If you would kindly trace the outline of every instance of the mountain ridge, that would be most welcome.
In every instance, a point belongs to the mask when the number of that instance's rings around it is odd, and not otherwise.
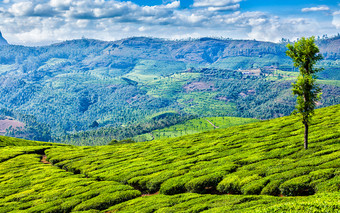
[[[278,54],[281,56],[286,57],[285,52],[287,43],[277,43],[265,41],[234,39],[222,39],[207,37],[203,37],[198,39],[184,40],[171,40],[159,38],[145,37],[131,37],[113,41],[105,41],[94,39],[80,39],[70,40],[49,45],[58,47],[80,43],[95,44],[99,44],[102,46],[106,46],[103,50],[107,55],[124,56],[131,56],[132,54],[137,52],[132,50],[129,55],[128,53],[116,51],[122,49],[122,47],[129,48],[139,48],[152,49],[156,53],[160,53],[158,48],[167,47],[164,49],[168,51],[172,54],[168,55],[164,54],[162,59],[175,60],[191,62],[196,61],[192,59],[199,59],[199,62],[204,63],[212,63],[222,58],[237,56],[258,56],[262,54]],[[320,51],[322,54],[326,54],[325,58],[337,58],[340,53],[340,49],[336,47],[340,42],[340,36],[327,39],[321,39],[316,41],[316,44],[320,46]],[[193,56],[193,52],[201,56],[202,58],[197,57],[191,58],[185,55]],[[150,54],[145,56],[146,58],[150,58]],[[327,45],[329,41],[332,45]],[[137,57],[142,57],[138,53]],[[212,47],[207,49],[208,46]]]
[[[1,30],[0,33],[0,46],[5,45],[9,45],[7,41],[2,35]]]

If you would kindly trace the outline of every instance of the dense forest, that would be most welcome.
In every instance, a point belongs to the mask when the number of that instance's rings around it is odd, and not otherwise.
[[[47,141],[48,141],[52,140],[51,135],[51,131],[49,126],[43,123],[38,122],[36,118],[34,116],[28,115],[23,114],[2,108],[0,108],[0,122],[5,119],[9,118],[14,120],[23,122],[25,125],[24,127],[14,128],[11,126],[7,129],[6,130],[6,135],[9,136],[23,138],[28,138],[32,140]]]

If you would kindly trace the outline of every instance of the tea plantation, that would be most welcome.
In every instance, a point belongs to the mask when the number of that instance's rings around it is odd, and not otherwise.
[[[0,137],[0,212],[231,212],[340,212],[340,105],[316,110],[310,130],[310,149],[303,150],[303,127],[298,116],[293,116],[264,121],[175,138],[128,144],[117,144],[108,146],[86,147],[68,146],[55,144],[34,142],[4,137]],[[43,155],[47,155],[47,161],[42,160]]]
[[[256,119],[251,118],[231,117],[208,117],[206,118],[198,118],[189,120],[181,124],[177,124],[166,128],[160,129],[155,130],[149,133],[144,134],[133,137],[133,140],[139,142],[144,141],[148,141],[156,139],[163,139],[177,137],[197,133],[203,132],[214,129],[219,128],[226,128],[239,125],[250,123],[259,121]]]

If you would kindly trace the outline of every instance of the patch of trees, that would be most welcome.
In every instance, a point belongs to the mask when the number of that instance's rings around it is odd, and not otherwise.
[[[32,140],[43,141],[51,141],[51,131],[49,126],[45,124],[38,122],[36,118],[35,117],[31,115],[27,115],[3,108],[1,108],[0,111],[0,117],[10,116],[19,121],[25,124],[25,127],[20,127],[14,128],[13,129],[11,125],[6,131],[6,136],[21,138],[24,138]]]
[[[76,145],[101,145],[121,143],[128,143],[132,142],[132,137],[153,131],[153,130],[160,129],[171,126],[177,124],[182,123],[195,117],[191,115],[187,115],[171,114],[170,113],[165,116],[161,116],[147,120],[147,121],[137,123],[126,126],[112,127],[104,127],[94,130],[84,131],[63,135],[59,137],[54,138],[54,141],[62,143],[66,143]]]

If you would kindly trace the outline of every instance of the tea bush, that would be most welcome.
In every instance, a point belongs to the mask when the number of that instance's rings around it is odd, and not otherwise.
[[[314,193],[314,189],[311,187],[310,182],[310,177],[307,175],[303,175],[289,180],[280,185],[280,190],[283,195],[289,196],[300,195],[298,196],[305,195],[310,195]]]

